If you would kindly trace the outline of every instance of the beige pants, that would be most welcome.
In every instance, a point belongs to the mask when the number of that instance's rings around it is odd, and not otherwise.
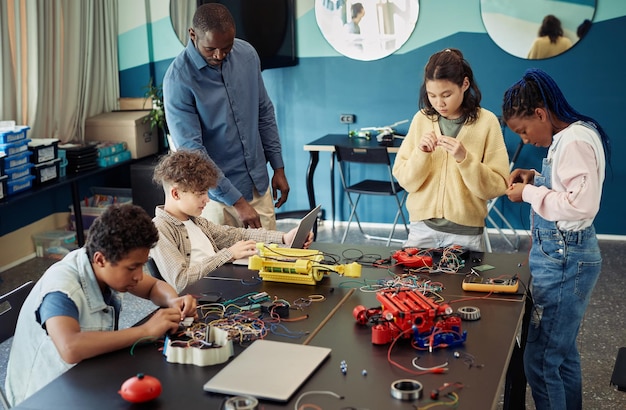
[[[202,216],[212,222],[218,224],[239,227],[244,227],[235,208],[216,201],[211,200],[207,204],[202,212]],[[276,225],[275,210],[273,200],[271,193],[269,187],[265,194],[262,196],[254,189],[253,200],[249,203],[259,214],[261,222],[263,228],[270,230],[276,230]]]

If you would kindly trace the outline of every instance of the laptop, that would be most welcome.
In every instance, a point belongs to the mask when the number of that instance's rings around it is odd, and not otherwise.
[[[330,348],[265,340],[256,340],[214,376],[204,384],[203,389],[208,392],[239,396],[246,395],[261,399],[283,402],[287,402],[306,380],[311,376],[330,354]]]
[[[297,230],[292,243],[288,245],[289,248],[302,249],[305,242],[309,234],[312,230],[316,222],[318,214],[321,208],[321,205],[318,205],[303,217],[298,223]],[[237,259],[231,262],[236,265],[248,265],[248,257]]]

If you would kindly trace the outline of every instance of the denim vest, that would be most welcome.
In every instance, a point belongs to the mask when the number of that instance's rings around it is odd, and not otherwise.
[[[36,284],[24,303],[20,312],[9,358],[5,388],[10,403],[16,405],[60,375],[71,368],[73,364],[66,363],[59,354],[52,340],[39,322],[38,309],[45,295],[52,292],[63,292],[76,304],[79,314],[79,324],[82,331],[113,331],[115,326],[115,312],[113,307],[106,304],[85,250],[81,248],[68,254],[63,260],[51,266]],[[112,290],[112,298],[120,299],[120,295]]]

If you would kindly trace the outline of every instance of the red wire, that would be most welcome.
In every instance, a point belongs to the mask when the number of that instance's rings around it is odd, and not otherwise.
[[[392,342],[389,347],[387,355],[388,362],[393,365],[405,371],[415,375],[422,375],[432,373],[437,374],[441,374],[446,372],[448,368],[443,368],[439,367],[422,371],[416,371],[408,368],[398,363],[391,358],[391,352],[394,346],[399,339],[409,332],[414,329],[410,328],[400,333]]]

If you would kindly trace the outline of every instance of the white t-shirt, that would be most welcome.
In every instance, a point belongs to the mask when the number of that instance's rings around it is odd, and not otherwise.
[[[212,244],[208,238],[196,224],[191,220],[183,221],[187,231],[191,245],[190,265],[194,265],[199,263],[208,257],[215,255],[215,251]]]

